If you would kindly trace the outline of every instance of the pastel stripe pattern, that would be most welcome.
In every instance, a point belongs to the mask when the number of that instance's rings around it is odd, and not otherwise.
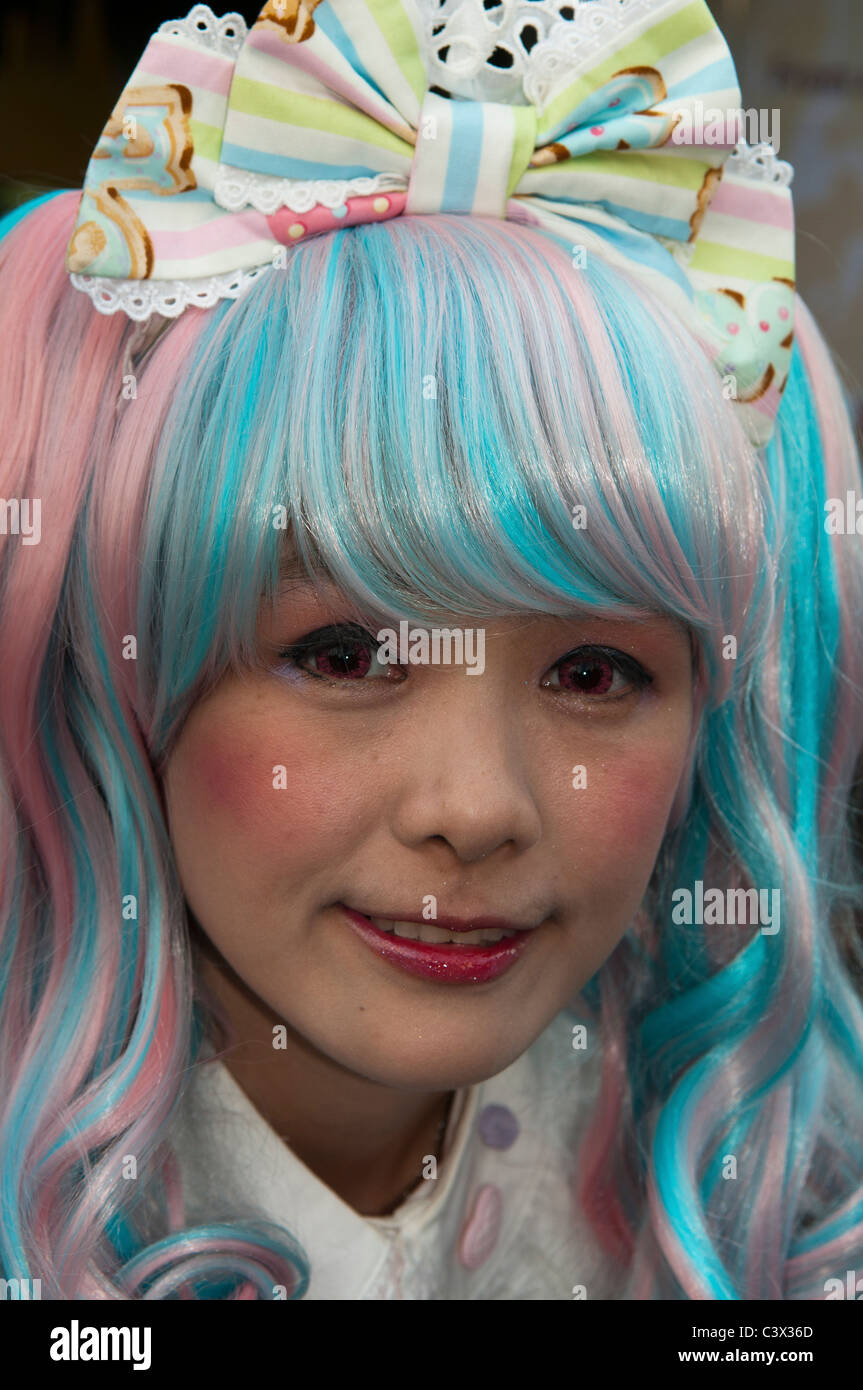
[[[406,212],[416,214],[445,211],[504,218],[507,201],[524,172],[535,147],[536,117],[533,107],[449,100],[429,91],[421,111],[420,130],[408,190]]]
[[[187,301],[182,287],[207,281],[217,294],[236,294],[243,275],[277,265],[281,247],[323,231],[399,215],[448,213],[522,220],[542,227],[636,271],[693,328],[724,374],[740,380],[745,423],[756,443],[767,442],[790,361],[794,278],[794,231],[789,179],[766,178],[728,157],[740,148],[740,93],[732,57],[705,0],[650,0],[574,8],[571,35],[580,40],[557,50],[551,38],[538,42],[518,101],[465,100],[431,84],[429,0],[268,0],[251,30],[235,15],[218,21],[204,5],[153,35],[91,158],[66,264],[78,288],[109,287],[96,307],[140,314],[111,294],[111,282],[172,282],[178,313]],[[189,22],[203,10],[218,28],[201,37]],[[718,129],[705,127],[704,110],[726,113]]]

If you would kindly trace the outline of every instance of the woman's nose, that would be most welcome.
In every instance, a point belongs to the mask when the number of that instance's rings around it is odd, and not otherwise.
[[[523,851],[536,843],[541,834],[541,818],[526,738],[513,713],[496,701],[490,684],[483,689],[484,676],[452,687],[410,731],[410,747],[404,749],[405,780],[396,804],[393,831],[401,844],[415,848],[430,840],[445,840],[461,861],[470,862],[486,858],[504,846]]]

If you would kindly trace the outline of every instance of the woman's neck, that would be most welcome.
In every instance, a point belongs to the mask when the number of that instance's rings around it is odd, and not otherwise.
[[[302,1162],[339,1197],[361,1215],[387,1215],[423,1176],[424,1159],[432,1154],[440,1161],[443,1123],[450,1108],[453,1092],[419,1092],[388,1087],[352,1072],[318,1050],[282,1020],[242,982],[225,962],[206,952],[199,963],[205,985],[227,1017],[234,1039],[221,1058],[252,1103]],[[273,1045],[275,1027],[283,1028],[284,1047]]]

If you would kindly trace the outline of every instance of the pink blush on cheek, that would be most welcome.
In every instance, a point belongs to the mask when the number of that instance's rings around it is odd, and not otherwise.
[[[211,748],[205,754],[194,757],[200,776],[200,790],[203,808],[224,809],[230,816],[242,819],[248,812],[249,789],[248,777],[243,775],[242,760],[235,750]]]
[[[203,829],[210,831],[225,848],[227,835],[233,843],[247,845],[252,859],[268,859],[276,855],[284,864],[299,855],[312,857],[339,836],[340,826],[356,825],[356,812],[344,790],[352,781],[341,759],[327,760],[320,747],[308,738],[249,737],[248,731],[243,739],[229,736],[218,742],[211,740],[192,759],[195,785],[193,813]],[[274,768],[285,767],[284,787]],[[263,751],[270,744],[270,754]]]
[[[658,764],[651,758],[635,761],[627,760],[626,767],[615,771],[603,784],[598,803],[602,808],[601,814],[591,819],[591,841],[599,852],[603,846],[608,852],[621,851],[639,855],[647,845],[659,845],[663,836],[676,789],[676,778],[670,774],[667,765]]]

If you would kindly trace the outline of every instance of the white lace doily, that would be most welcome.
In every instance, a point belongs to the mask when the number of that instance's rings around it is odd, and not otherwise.
[[[644,18],[656,19],[674,0],[503,0],[485,5],[482,0],[415,0],[425,20],[426,65],[432,87],[462,99],[542,106],[551,88],[568,75],[600,60],[603,50],[616,42],[622,28]]]

